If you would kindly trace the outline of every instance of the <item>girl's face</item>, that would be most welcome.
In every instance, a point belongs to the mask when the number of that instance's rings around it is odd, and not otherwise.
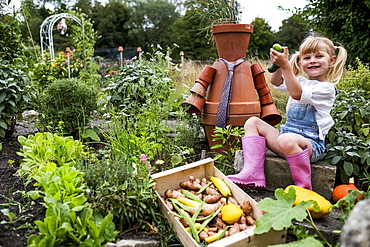
[[[322,50],[319,51],[302,55],[300,59],[300,65],[302,69],[307,75],[310,80],[326,81],[327,74],[330,67],[334,64],[336,57],[334,56],[329,55],[326,51]]]

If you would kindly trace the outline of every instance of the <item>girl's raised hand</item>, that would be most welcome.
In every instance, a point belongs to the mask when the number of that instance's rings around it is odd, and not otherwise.
[[[288,47],[284,46],[286,47],[282,47],[283,49],[283,53],[277,51],[272,48],[270,50],[270,60],[271,60],[273,64],[275,64],[280,67],[284,67],[285,65],[289,64],[289,52]]]

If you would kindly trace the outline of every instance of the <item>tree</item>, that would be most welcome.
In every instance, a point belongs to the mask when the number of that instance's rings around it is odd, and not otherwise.
[[[185,53],[186,58],[196,60],[205,60],[217,58],[217,52],[213,40],[207,36],[206,32],[200,32],[200,25],[199,27],[200,19],[194,15],[194,9],[189,9],[183,17],[178,19],[170,28],[170,32],[171,36],[176,44],[179,45],[179,49]]]
[[[289,50],[291,53],[299,49],[300,44],[304,38],[308,35],[308,31],[304,30],[304,25],[300,24],[293,16],[289,18],[284,20],[283,19],[282,25],[279,29],[279,31],[274,35],[274,39],[275,41],[283,46],[288,46]]]
[[[342,1],[334,0],[309,0],[309,4],[303,9],[297,11],[297,14],[301,16],[304,21],[310,29],[331,39],[336,43],[344,46],[348,50],[350,63],[355,65],[355,58],[359,57],[363,62],[368,63],[370,62],[370,49],[368,49],[370,42],[369,28],[370,22],[370,0],[356,1],[358,0],[346,0]]]
[[[176,6],[164,0],[152,0],[148,1],[137,1],[132,8],[132,17],[126,26],[129,30],[129,37],[128,44],[132,46],[140,46],[145,49],[148,50],[151,44],[156,44],[162,47],[167,47],[171,45],[173,41],[170,39],[169,32],[169,26],[177,20],[181,16],[176,10]]]
[[[96,4],[92,9],[92,13],[88,15],[94,21],[93,26],[97,33],[99,37],[96,43],[95,48],[110,48],[129,45],[129,31],[126,26],[131,17],[131,9],[124,3],[112,2],[104,6],[100,4]]]
[[[271,28],[265,20],[265,19],[257,17],[253,20],[251,24],[254,26],[254,31],[251,37],[248,52],[251,56],[255,56],[260,58],[267,59],[269,56],[269,51],[272,46],[274,42],[273,38],[274,36],[273,31],[272,33]]]

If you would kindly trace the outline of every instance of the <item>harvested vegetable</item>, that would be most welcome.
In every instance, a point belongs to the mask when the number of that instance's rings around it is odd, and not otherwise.
[[[246,201],[248,200],[244,201],[241,207],[241,208],[246,215],[250,215],[253,209],[251,204],[250,201]]]
[[[314,205],[311,205],[308,209],[310,213],[313,218],[321,218],[330,213],[331,211],[332,204],[322,196],[315,192],[295,185],[290,185],[285,188],[285,193],[287,193],[288,192],[290,187],[294,188],[296,192],[296,198],[294,204],[294,205],[298,205],[300,202],[305,201],[313,200],[313,201],[317,202],[318,205],[320,209],[317,211],[314,210]]]
[[[219,201],[223,196],[220,194],[216,194],[212,195],[207,195],[202,199],[207,203],[215,203]]]
[[[184,197],[181,197],[177,198],[179,202],[180,202],[186,205],[187,206],[197,208],[195,207],[199,207],[200,203],[200,202],[195,201],[191,199]]]
[[[342,184],[335,187],[332,193],[333,200],[336,202],[343,198],[344,197],[348,194],[350,190],[355,190],[359,191],[359,190],[354,184],[354,179],[353,177],[349,179],[349,183],[347,184]],[[363,199],[363,196],[359,193],[358,199]]]
[[[223,179],[216,177],[212,176],[210,179],[218,189],[223,196],[227,197],[231,196],[231,192],[230,189],[224,181]]]
[[[199,179],[196,179],[192,176],[190,176],[188,181],[184,181],[180,182],[179,186],[182,188],[190,190],[197,190],[195,191],[202,189],[202,186]]]
[[[185,197],[182,193],[177,191],[173,189],[167,189],[164,194],[166,198],[172,198],[176,199],[180,197]]]
[[[234,204],[230,203],[228,204],[223,206],[222,211],[221,209],[222,220],[227,223],[229,224],[233,224],[238,221],[243,214],[243,212],[241,208]]]

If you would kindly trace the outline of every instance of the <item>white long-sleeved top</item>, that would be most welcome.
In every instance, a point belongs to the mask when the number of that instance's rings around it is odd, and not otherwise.
[[[330,114],[335,100],[336,91],[335,84],[328,82],[320,82],[316,80],[309,80],[302,76],[297,77],[298,81],[302,86],[302,94],[300,100],[294,100],[290,96],[287,103],[286,110],[288,111],[290,103],[295,101],[302,104],[310,104],[314,106],[316,110],[316,119],[319,129],[319,139],[324,140],[326,135],[330,129],[334,124],[334,122]],[[288,91],[284,81],[284,83],[277,87],[275,85],[275,88],[285,91]]]

